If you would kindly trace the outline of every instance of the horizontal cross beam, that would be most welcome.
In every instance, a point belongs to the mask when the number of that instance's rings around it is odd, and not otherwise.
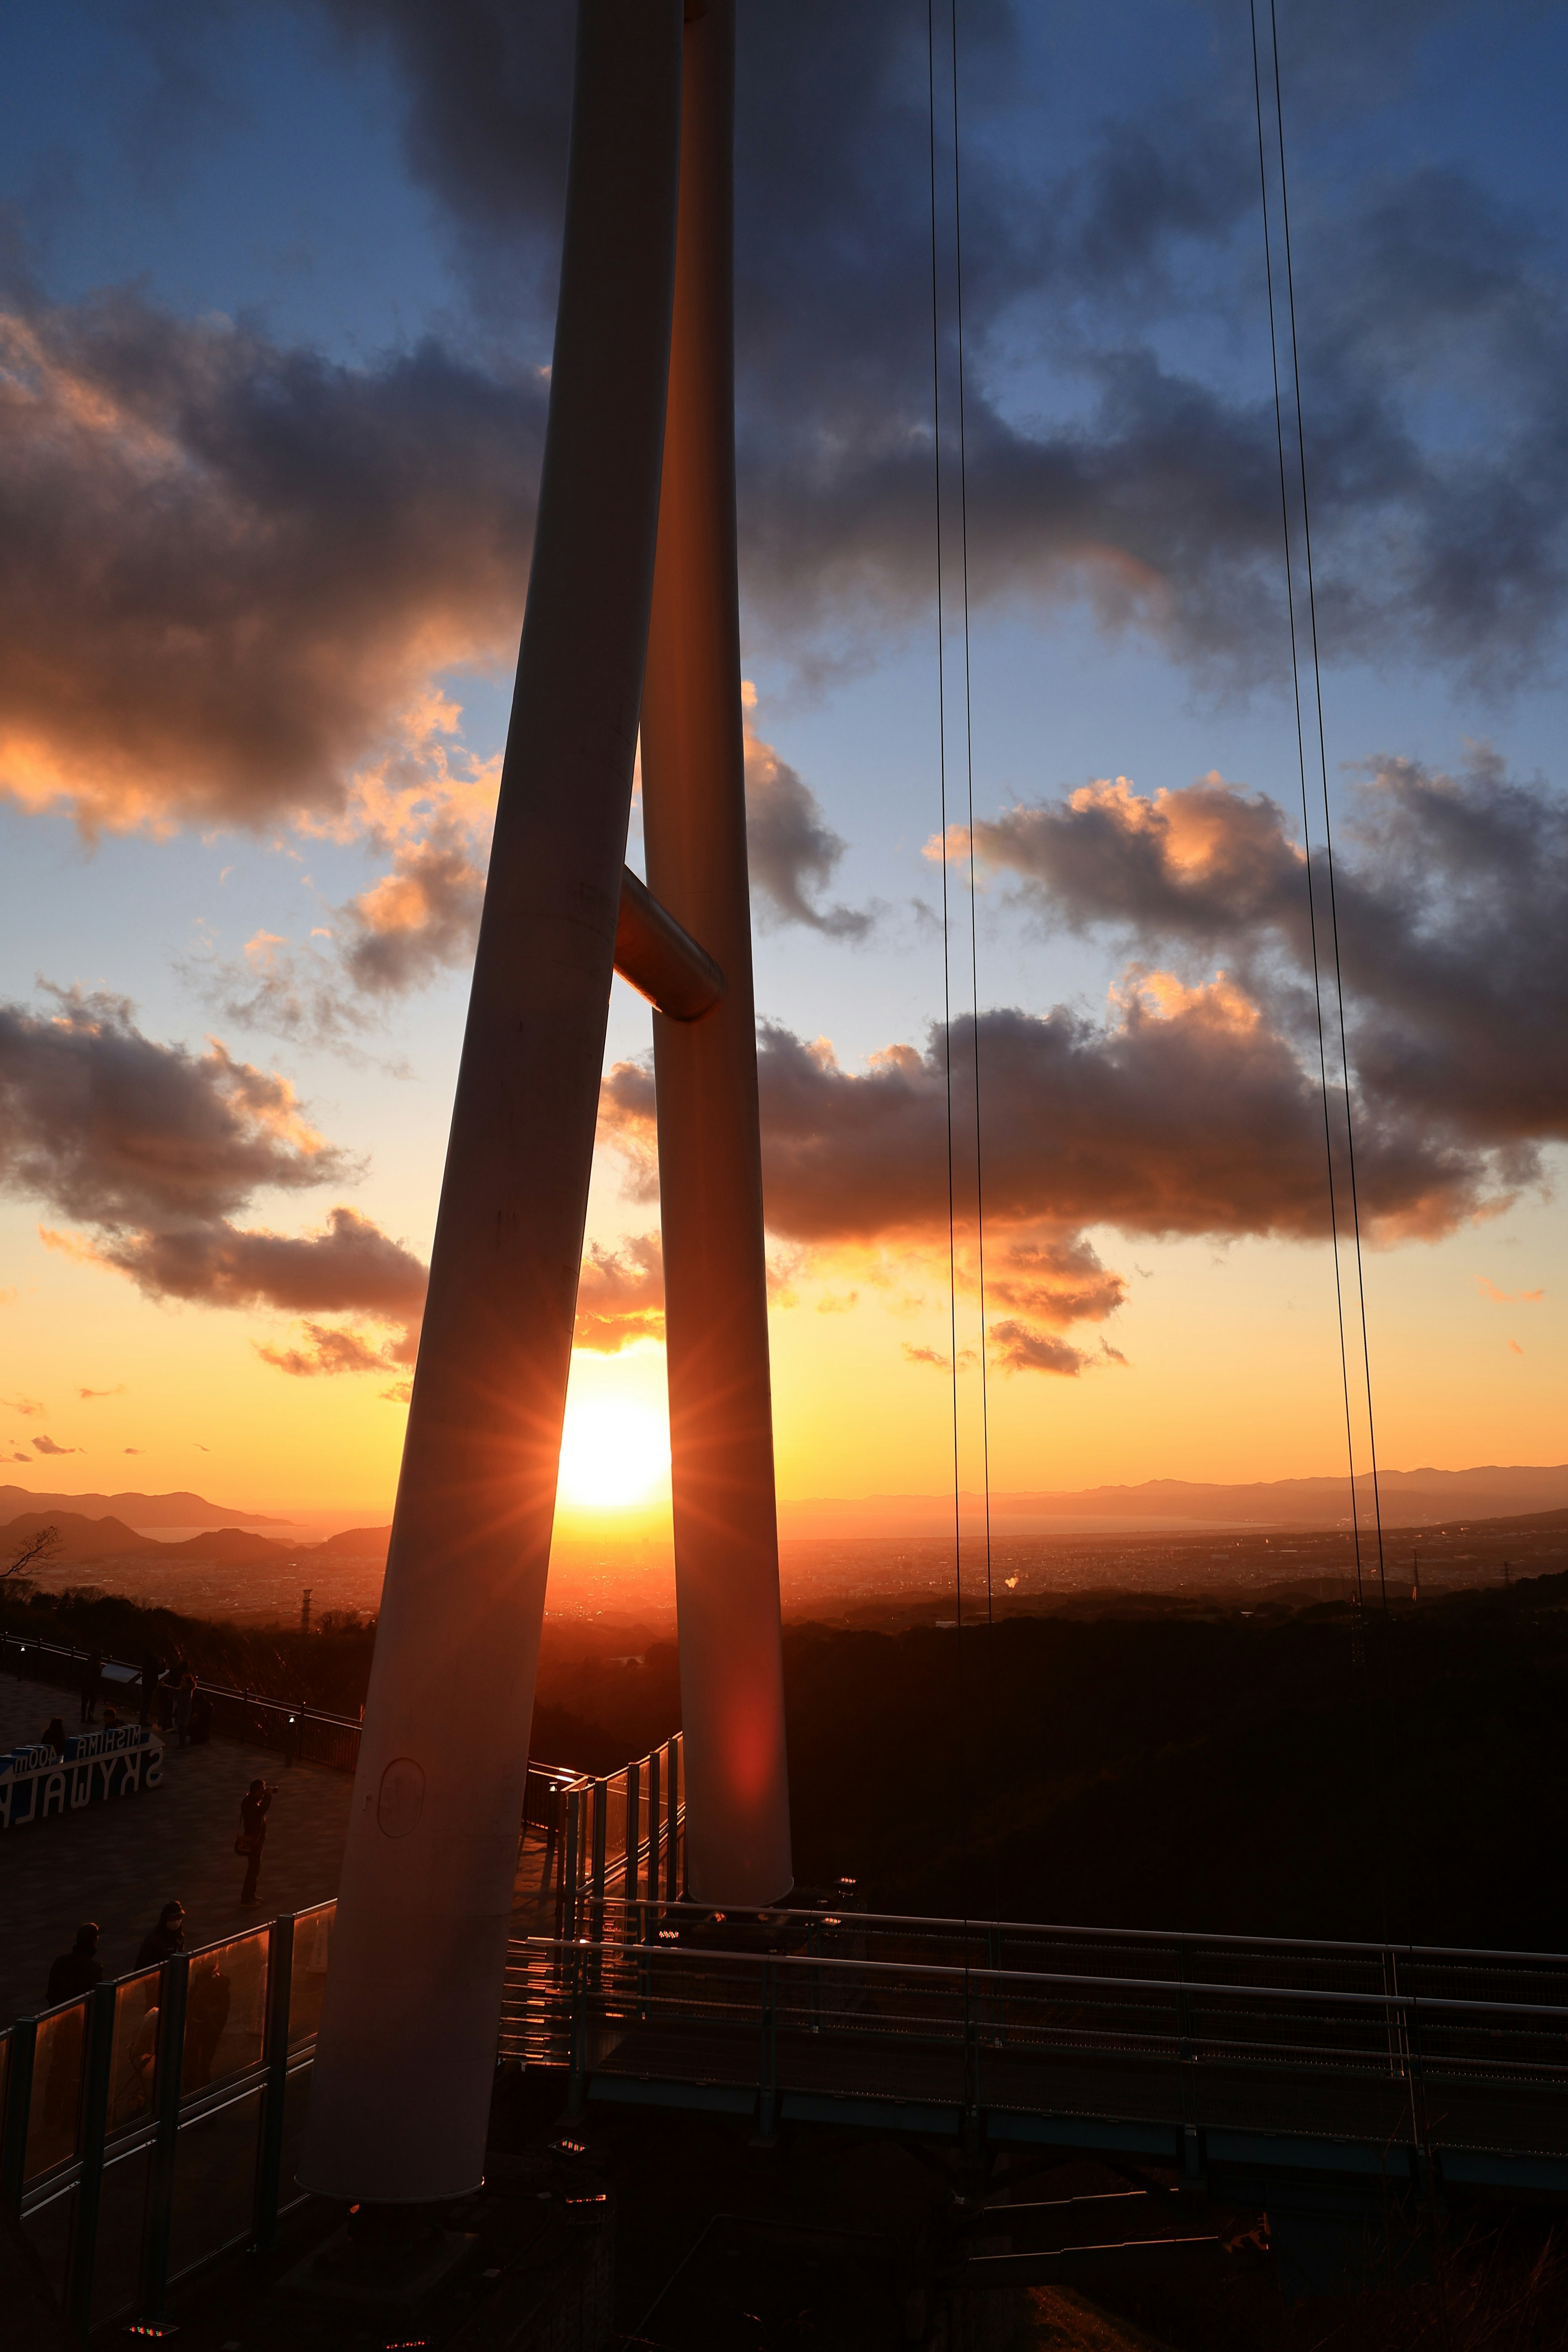
[[[699,1020],[720,1002],[725,992],[725,977],[717,963],[652,895],[629,867],[623,874],[615,949],[615,970],[667,1017],[689,1024]]]

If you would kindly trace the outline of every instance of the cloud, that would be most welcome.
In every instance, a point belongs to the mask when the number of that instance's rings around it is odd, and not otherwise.
[[[1525,1352],[1516,1341],[1510,1339],[1508,1343],[1510,1351],[1521,1356]]]
[[[1500,1288],[1485,1276],[1477,1276],[1477,1287],[1483,1297],[1494,1303],[1541,1303],[1544,1297],[1544,1287],[1510,1293]]]
[[[132,1446],[128,1446],[123,1449],[123,1453],[127,1455],[136,1455],[140,1454],[142,1449]]]
[[[292,1376],[303,1377],[376,1370],[384,1374],[392,1366],[412,1360],[412,1341],[376,1344],[359,1328],[328,1326],[308,1319],[302,1324],[309,1344],[306,1349],[281,1349],[256,1342],[257,1352],[268,1363]]]
[[[45,1410],[44,1404],[39,1401],[18,1394],[3,1400],[6,1406],[22,1417],[40,1417]]]
[[[318,1230],[293,1235],[234,1222],[258,1192],[302,1190],[356,1177],[359,1167],[310,1127],[288,1080],[237,1060],[215,1039],[202,1055],[144,1036],[127,1001],[105,994],[52,990],[56,1011],[42,1019],[15,1005],[0,1005],[0,1187],[32,1198],[89,1230],[85,1235],[41,1229],[44,1241],[70,1257],[127,1275],[147,1297],[299,1315],[344,1312],[402,1328],[404,1339],[388,1342],[395,1360],[422,1308],[426,1270],[412,1253],[353,1208],[336,1205]]]
[[[1004,1319],[992,1326],[988,1337],[996,1361],[1004,1370],[1034,1370],[1074,1378],[1095,1361],[1094,1358],[1052,1334],[1042,1332],[1016,1319]]]
[[[904,1342],[901,1350],[905,1360],[910,1363],[951,1372],[953,1360],[950,1355],[931,1347]],[[966,1369],[977,1362],[977,1351],[971,1347],[959,1349],[957,1360],[961,1370]]]
[[[392,870],[353,901],[347,912],[353,929],[342,950],[343,967],[352,984],[371,997],[384,997],[424,984],[444,970],[471,961],[483,903],[485,871],[468,831],[448,818],[435,824],[423,838],[399,845]]]
[[[847,845],[826,824],[817,798],[792,766],[747,721],[744,731],[748,859],[752,890],[761,896],[759,917],[764,929],[793,921],[835,939],[863,941],[873,925],[874,912],[838,905],[825,908],[815,903],[816,895],[828,887]],[[754,690],[748,686],[742,691],[748,709],[754,703]]]
[[[67,803],[84,829],[183,823],[253,826],[344,815],[355,771],[397,738],[399,715],[420,703],[437,670],[503,657],[515,640],[525,585],[545,395],[537,373],[480,373],[430,342],[368,367],[342,367],[216,319],[181,320],[123,290],[51,310],[37,300],[0,321],[5,433],[0,446],[0,525],[8,552],[0,581],[0,784],[27,808]]]
[[[113,1229],[131,1225],[198,1223],[223,1217],[262,1188],[299,1189],[348,1177],[353,1164],[309,1127],[288,1080],[234,1059],[216,1039],[199,1057],[182,1045],[159,1045],[137,1030],[128,1001],[100,992],[50,989],[57,1010],[42,1019],[14,1004],[0,1004],[0,1186],[35,1197],[74,1221]]]
[[[1568,1138],[1568,963],[1546,945],[1568,934],[1568,798],[1542,781],[1514,781],[1487,747],[1475,744],[1458,776],[1386,753],[1362,767],[1351,830],[1342,836],[1332,884],[1353,1069],[1364,1101],[1427,1123],[1433,1134],[1510,1156],[1513,1181],[1531,1178],[1541,1141]],[[1058,800],[1026,801],[973,828],[977,863],[1016,880],[1026,901],[1048,926],[1116,934],[1154,954],[1224,958],[1247,990],[1299,1038],[1310,1027],[1308,865],[1281,808],[1213,774],[1188,787],[1142,795],[1125,777],[1089,783]],[[1320,956],[1331,962],[1329,879],[1321,852],[1311,860]],[[953,828],[947,854],[963,854],[966,835]]]
[[[37,1452],[48,1456],[59,1456],[77,1454],[80,1449],[61,1445],[46,1434],[35,1438],[31,1442]]]
[[[462,330],[349,366],[269,339],[254,324],[175,317],[132,288],[55,306],[20,278],[5,329],[0,527],[10,558],[0,589],[0,772],[26,806],[69,803],[84,825],[334,823],[439,675],[510,659],[523,602],[541,452],[571,76],[569,28],[547,0],[321,0],[337,28],[392,63],[408,169],[438,205],[465,266],[474,309]],[[1081,604],[1113,632],[1138,629],[1202,679],[1243,688],[1282,677],[1285,654],[1273,409],[1247,394],[1262,310],[1245,37],[1227,19],[1219,71],[1206,44],[1065,140],[1038,138],[1043,72],[1036,16],[994,0],[966,24],[966,418],[970,588],[976,604]],[[929,619],[932,553],[929,198],[922,28],[900,0],[805,4],[742,19],[737,157],[737,341],[742,554],[749,630],[786,659],[829,664],[882,647]],[[1322,648],[1331,661],[1408,660],[1501,689],[1552,664],[1568,601],[1568,470],[1561,462],[1560,399],[1568,308],[1552,249],[1531,218],[1452,167],[1396,173],[1381,152],[1363,182],[1336,170],[1331,212],[1302,228],[1332,247],[1304,313],[1302,359]],[[852,935],[856,910],[818,904],[837,839],[780,776],[766,813],[789,918]],[[158,75],[189,46],[195,89],[208,71],[205,32],[163,32]],[[1383,70],[1380,34],[1346,33],[1343,73]],[[430,924],[430,956],[451,952],[461,913]],[[950,317],[940,331],[949,392],[954,354]]]
[[[989,1306],[1005,1309],[995,1327],[1005,1361],[1017,1368],[1075,1370],[1059,1352],[1034,1346],[1040,1330],[1112,1316],[1126,1297],[1123,1277],[1103,1265],[1087,1233],[1103,1224],[1130,1236],[1251,1235],[1318,1243],[1328,1231],[1321,1099],[1290,1038],[1231,982],[1188,987],[1172,974],[1133,971],[1101,1023],[1061,1006],[1042,1016],[1006,1007],[953,1024],[952,1087],[962,1284],[974,1289],[973,1065],[981,1066]],[[948,1231],[948,1056],[938,1027],[923,1047],[889,1046],[858,1072],[843,1067],[827,1041],[805,1042],[778,1024],[761,1025],[759,1053],[764,1202],[769,1231],[801,1251],[843,1259],[894,1248],[945,1257]],[[1363,1230],[1375,1241],[1436,1237],[1509,1199],[1509,1162],[1465,1139],[1434,1134],[1426,1120],[1360,1105],[1356,1168]],[[629,1188],[649,1193],[657,1181],[652,1076],[645,1063],[620,1063],[606,1075],[601,1096],[601,1137],[624,1158]],[[1334,1121],[1342,1219],[1345,1207],[1342,1097]]]
[[[126,1393],[126,1384],[122,1382],[113,1387],[100,1391],[84,1387],[79,1388],[79,1397],[80,1401],[99,1401]]]
[[[614,1353],[641,1339],[661,1339],[664,1332],[664,1292],[660,1238],[656,1233],[623,1237],[619,1249],[615,1252],[597,1243],[591,1244],[580,1274],[574,1346],[598,1352]]]

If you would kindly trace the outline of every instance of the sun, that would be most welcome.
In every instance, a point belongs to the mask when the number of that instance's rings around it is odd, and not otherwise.
[[[569,1401],[560,1458],[559,1492],[562,1501],[590,1509],[621,1508],[647,1500],[668,1474],[670,1457],[667,1417],[649,1405],[626,1398],[586,1397]]]

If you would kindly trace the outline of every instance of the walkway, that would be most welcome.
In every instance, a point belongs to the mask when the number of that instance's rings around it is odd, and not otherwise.
[[[183,1751],[169,1738],[162,1787],[0,1833],[0,2025],[43,2006],[51,1958],[70,1948],[79,1922],[97,1919],[106,1978],[126,1973],[163,1903],[176,1897],[186,1906],[186,1944],[193,1949],[284,1911],[297,1911],[335,1896],[353,1789],[352,1774],[306,1763],[285,1768],[277,1752],[223,1739]],[[45,1685],[0,1678],[0,1752],[36,1736],[54,1713],[75,1730],[78,1699]],[[243,1910],[237,1902],[246,1865],[232,1851],[241,1798],[255,1776],[276,1787],[256,1910]],[[520,1853],[511,1927],[513,1937],[554,1932],[543,1836],[531,1831]]]

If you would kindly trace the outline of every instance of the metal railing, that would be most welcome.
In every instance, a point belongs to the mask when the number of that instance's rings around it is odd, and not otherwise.
[[[1458,2177],[1487,2158],[1531,2159],[1568,2173],[1568,1957],[1092,1930],[783,1909],[736,1924],[687,1906],[605,1899],[570,1934],[511,1946],[500,2042],[505,2055],[569,2069],[574,2095],[670,2099],[754,2110],[766,2132],[777,2116],[884,2112],[910,2125],[1129,2147],[1194,2169],[1200,2139],[1233,2155],[1265,2137],[1340,2149],[1334,2162],[1410,2170],[1445,2160]]]
[[[239,2245],[270,2246],[279,2217],[305,2200],[293,2177],[337,1905],[327,1902],[113,1981],[0,2032],[0,2194],[30,2239],[77,2335],[129,2315],[159,2323],[170,2284],[216,2256]]]
[[[203,1678],[198,1685],[212,1706],[212,1735],[281,1754],[287,1767],[303,1761],[353,1773],[357,1769],[362,1719],[244,1688],[237,1691]],[[74,1646],[0,1632],[0,1672],[79,1693],[89,1654]],[[552,1832],[557,1822],[557,1800],[562,1790],[582,1780],[574,1769],[530,1760],[523,1808],[523,1822]],[[140,1670],[130,1662],[104,1655],[100,1702],[120,1706],[127,1718],[139,1718],[142,1706]],[[166,1708],[174,1695],[163,1688],[158,1695]]]
[[[619,1922],[639,1902],[676,1903],[684,1894],[685,1800],[682,1734],[677,1733],[665,1744],[608,1776],[575,1775],[557,1780],[553,1828],[556,1929],[567,1938],[586,1932],[599,1937],[625,1932]]]

